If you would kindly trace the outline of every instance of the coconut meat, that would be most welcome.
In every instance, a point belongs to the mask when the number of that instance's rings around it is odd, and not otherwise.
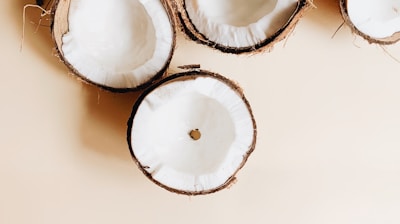
[[[71,0],[68,17],[69,29],[63,37],[62,53],[67,62],[80,74],[86,79],[98,84],[114,88],[134,88],[146,82],[161,70],[169,58],[173,43],[173,34],[169,18],[161,2],[157,1],[135,0],[119,0],[115,1],[103,0]]]
[[[212,0],[185,0],[186,10],[192,22],[198,31],[206,36],[207,39],[225,46],[234,47],[246,47],[255,45],[273,35],[287,23],[296,11],[298,0],[220,0],[216,1]]]
[[[373,38],[385,38],[390,37],[397,32],[400,32],[400,0],[347,0],[347,7],[348,15],[351,21],[358,30]]]
[[[172,82],[157,88],[147,95],[137,110],[132,126],[131,139],[135,156],[142,166],[151,176],[156,181],[167,187],[186,192],[202,192],[218,188],[229,180],[241,166],[254,140],[253,120],[248,108],[241,97],[229,86],[214,78],[208,77],[199,78]]]

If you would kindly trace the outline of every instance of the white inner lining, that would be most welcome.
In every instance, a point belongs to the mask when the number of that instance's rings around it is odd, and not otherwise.
[[[226,155],[232,143],[235,136],[233,124],[228,112],[223,106],[213,99],[195,92],[188,92],[187,94],[168,99],[148,116],[153,116],[147,127],[152,128],[152,134],[150,139],[157,140],[153,142],[155,152],[159,157],[164,165],[172,168],[179,172],[195,175],[205,174],[214,172],[222,162]],[[199,129],[202,135],[200,139],[195,141],[190,137],[189,132],[194,129]]]
[[[88,79],[99,84],[116,88],[133,88],[147,81],[161,69],[167,60],[172,46],[172,31],[168,16],[160,1],[130,0],[119,0],[115,1],[103,0],[71,0],[69,15],[69,32],[63,36],[63,43],[62,50],[65,58],[77,71]]]
[[[139,107],[135,115],[131,136],[133,149],[136,157],[155,180],[175,189],[194,192],[214,189],[224,184],[227,180],[238,168],[242,162],[253,141],[253,125],[249,111],[240,96],[228,86],[215,78],[203,77],[192,80],[174,82],[159,87],[147,96]],[[189,136],[189,132],[194,129],[199,129],[202,137],[198,140],[194,140]]]
[[[276,5],[278,0],[272,0],[268,1],[262,0],[221,0],[217,1],[213,0],[203,0],[201,1],[196,1],[198,7],[202,12],[210,21],[221,24],[225,24],[235,26],[246,26],[252,23],[256,22],[266,15],[273,11]]]
[[[268,1],[262,0],[220,0],[216,1],[210,0],[185,0],[187,12],[192,22],[198,30],[206,36],[211,41],[230,47],[245,47],[252,46],[266,39],[275,33],[287,23],[295,11],[298,0],[272,0]]]
[[[349,18],[358,30],[374,38],[384,38],[392,36],[395,32],[400,32],[400,0],[348,0],[347,6]]]

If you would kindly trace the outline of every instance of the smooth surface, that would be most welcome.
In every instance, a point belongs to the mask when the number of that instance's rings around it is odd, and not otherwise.
[[[400,63],[392,59],[380,46],[367,44],[362,38],[353,36],[347,27],[343,27],[332,40],[332,36],[342,21],[336,0],[316,0],[317,9],[311,11],[299,24],[287,41],[276,45],[272,52],[253,56],[224,55],[180,38],[172,66],[201,63],[202,67],[225,75],[241,84],[252,106],[258,125],[258,142],[254,152],[238,176],[238,182],[229,189],[203,197],[189,197],[172,194],[150,182],[133,163],[126,142],[126,125],[136,94],[114,94],[102,91],[78,81],[53,55],[48,28],[43,27],[35,34],[35,26],[30,23],[37,9],[29,9],[23,52],[19,52],[22,30],[22,7],[27,2],[20,0],[4,0],[0,2],[1,52],[2,78],[0,92],[1,111],[0,122],[0,223],[4,224],[137,223],[172,223],[176,224],[233,223],[315,224],[396,224],[400,221]],[[400,44],[386,48],[395,57],[400,58]]]
[[[249,109],[239,93],[228,84],[214,77],[197,77],[192,76],[183,80],[176,80],[159,86],[147,95],[140,104],[133,117],[131,134],[132,150],[135,157],[144,169],[152,178],[165,186],[180,191],[197,193],[221,189],[231,178],[246,160],[254,145],[254,124]],[[189,134],[193,130],[200,130],[202,137],[195,140]]]
[[[347,8],[349,17],[356,28],[367,35],[376,38],[386,38],[390,37],[396,33],[396,32],[400,32],[400,0],[385,0],[387,1],[379,0],[352,0],[347,2]]]
[[[74,0],[66,10],[68,10],[68,32],[58,35],[63,35],[61,49],[63,56],[67,62],[85,78],[91,82],[107,87],[124,89],[129,88],[135,88],[148,82],[163,69],[170,56],[170,52],[173,45],[173,33],[167,13],[160,1],[121,0],[116,3],[105,0],[88,0],[82,1]],[[66,19],[61,16],[65,13],[58,7],[56,18],[62,21]],[[154,15],[152,19],[149,15]]]
[[[297,1],[295,0],[267,1],[261,2],[257,0],[243,2],[243,0],[235,1],[230,0],[218,1],[219,4],[212,3],[209,1],[186,0],[185,5],[190,21],[199,32],[205,36],[211,41],[224,46],[234,47],[236,48],[253,46],[261,42],[275,34],[283,26],[287,23],[296,11]],[[253,11],[254,19],[250,15],[249,11]],[[234,12],[233,8],[241,8],[241,10],[236,9]],[[248,4],[244,7],[240,4]],[[259,8],[256,10],[253,8]]]

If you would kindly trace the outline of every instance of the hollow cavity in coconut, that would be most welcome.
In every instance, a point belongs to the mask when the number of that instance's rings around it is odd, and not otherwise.
[[[262,48],[266,48],[270,47],[275,43],[283,39],[288,35],[305,12],[311,5],[309,0],[220,0],[216,1],[210,0],[177,0],[178,15],[181,22],[182,30],[192,39],[198,42],[229,53],[240,53],[256,51]]]
[[[134,106],[132,114],[128,124],[128,142],[134,159],[144,174],[161,187],[177,193],[192,195],[206,194],[218,191],[230,185],[235,179],[235,175],[242,167],[255,147],[256,135],[256,127],[249,103],[245,98],[240,88],[226,78],[216,74],[200,70],[176,74],[164,79],[157,84],[152,86],[142,95]]]
[[[53,34],[60,57],[71,70],[85,81],[113,91],[125,91],[137,89],[142,87],[163,75],[171,59],[175,41],[174,27],[171,9],[168,2],[161,0],[148,1],[144,0],[60,0],[56,2],[53,10],[54,17]]]
[[[341,0],[340,3],[342,15],[345,21],[352,29],[356,33],[364,38],[371,43],[388,44],[392,44],[400,40],[400,0]]]

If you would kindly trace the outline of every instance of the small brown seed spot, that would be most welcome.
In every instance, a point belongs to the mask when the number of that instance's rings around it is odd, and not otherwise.
[[[194,140],[196,141],[200,139],[201,137],[201,131],[200,133],[199,129],[193,129],[195,130],[191,130],[189,133],[190,137]]]

